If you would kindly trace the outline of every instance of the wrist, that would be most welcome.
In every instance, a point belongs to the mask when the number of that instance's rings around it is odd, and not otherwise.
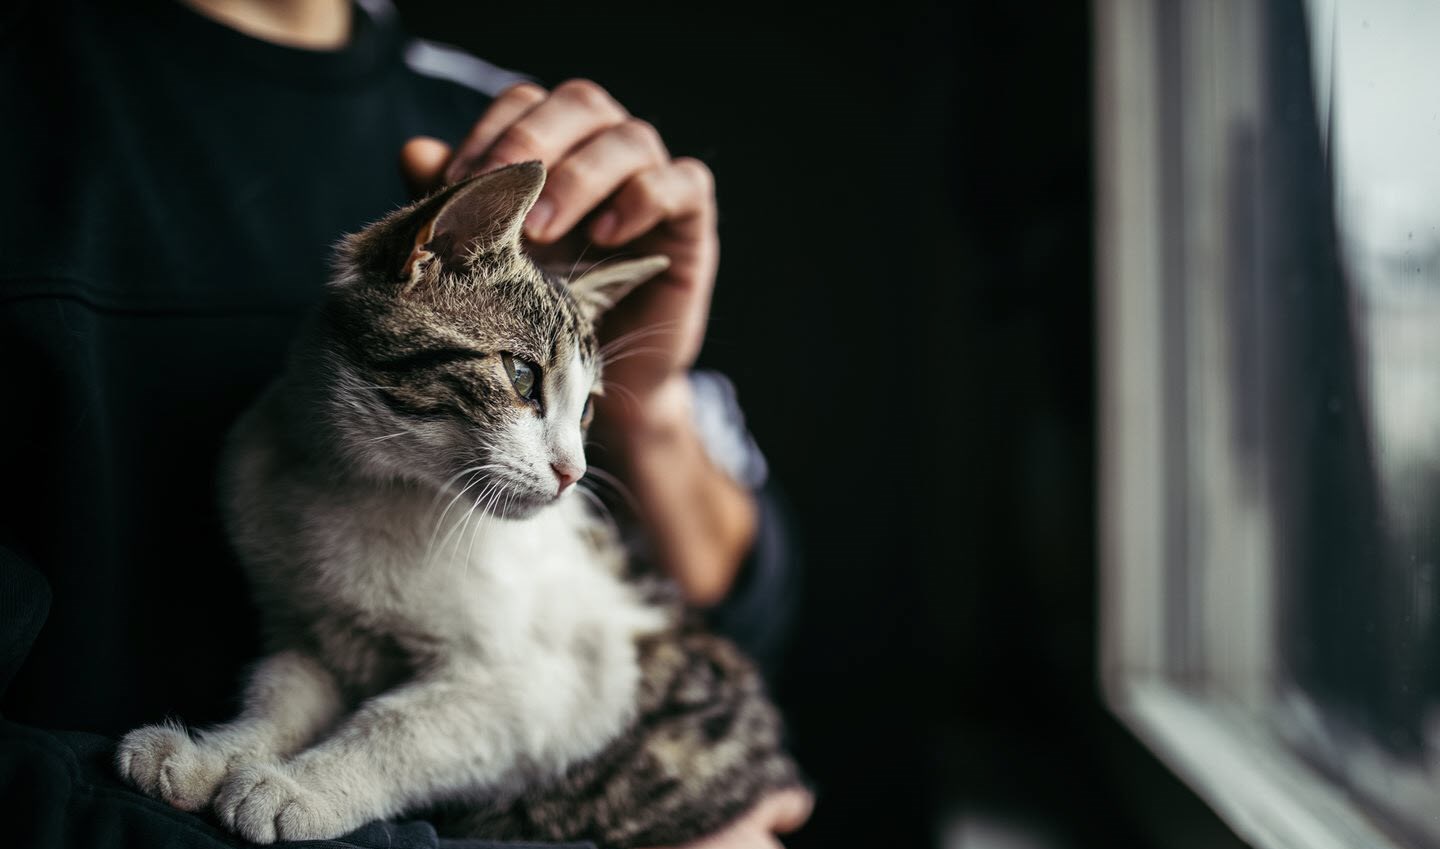
[[[612,390],[600,399],[596,412],[596,427],[607,444],[628,454],[637,445],[672,442],[694,431],[694,400],[692,386],[685,375],[676,373],[642,395],[624,388]]]
[[[656,562],[678,582],[689,603],[708,607],[725,598],[754,539],[759,524],[758,509],[753,493],[713,457],[696,416],[706,404],[691,374],[681,374],[665,379],[641,397],[628,390],[611,390],[597,406],[594,429],[600,461],[614,463],[613,470],[625,480],[635,497],[632,506],[649,531]]]

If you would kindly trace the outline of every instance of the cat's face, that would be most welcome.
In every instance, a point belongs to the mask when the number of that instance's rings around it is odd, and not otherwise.
[[[594,323],[608,305],[667,265],[662,257],[613,263],[569,282],[540,270],[520,250],[520,225],[543,185],[545,171],[537,162],[510,167],[467,181],[395,214],[350,239],[342,252],[339,277],[326,306],[328,415],[349,459],[380,476],[418,481],[447,489],[495,516],[522,517],[559,499],[585,473],[584,437],[601,374]]]

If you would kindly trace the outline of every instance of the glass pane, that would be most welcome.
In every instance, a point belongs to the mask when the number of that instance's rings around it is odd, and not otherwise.
[[[1271,459],[1281,483],[1274,506],[1281,517],[1282,655],[1291,687],[1283,688],[1277,728],[1315,761],[1414,834],[1440,838],[1429,812],[1440,791],[1440,652],[1434,620],[1436,563],[1440,560],[1440,155],[1440,51],[1440,5],[1420,0],[1313,0],[1307,4],[1311,80],[1306,95],[1288,87],[1283,69],[1272,80],[1277,141],[1296,161],[1267,179],[1265,191],[1278,193],[1266,223],[1280,250],[1309,247],[1315,257],[1289,265],[1305,274],[1303,304],[1272,295],[1266,327],[1278,336],[1265,347],[1285,364],[1271,374],[1294,385],[1273,387],[1268,406],[1284,428],[1271,431]],[[1306,177],[1306,141],[1287,124],[1310,123],[1316,133],[1316,172]],[[1327,184],[1329,196],[1316,207],[1305,207],[1299,187],[1307,180]],[[1310,95],[1314,108],[1297,120],[1296,107]],[[1283,292],[1285,280],[1268,281]]]

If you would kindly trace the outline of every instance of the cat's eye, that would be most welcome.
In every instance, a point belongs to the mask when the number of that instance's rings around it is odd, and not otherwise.
[[[520,358],[515,357],[508,353],[502,353],[501,358],[504,369],[518,395],[523,399],[529,401],[535,401],[539,382],[538,378],[539,366]]]
[[[585,429],[589,427],[593,419],[594,413],[594,408],[593,397],[589,397],[586,401],[582,413],[580,423],[581,428]]]

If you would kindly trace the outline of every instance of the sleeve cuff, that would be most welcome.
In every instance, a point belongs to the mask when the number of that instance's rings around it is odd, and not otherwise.
[[[696,370],[689,374],[693,400],[693,421],[702,444],[711,461],[734,480],[749,490],[759,490],[768,479],[768,466],[763,455],[748,431],[734,386],[724,375],[713,371]]]
[[[713,628],[736,642],[759,666],[766,680],[774,684],[780,673],[784,652],[798,607],[802,568],[801,558],[784,500],[773,481],[755,493],[758,511],[758,524],[754,543],[739,571],[730,592],[722,602],[706,611],[707,622]]]

